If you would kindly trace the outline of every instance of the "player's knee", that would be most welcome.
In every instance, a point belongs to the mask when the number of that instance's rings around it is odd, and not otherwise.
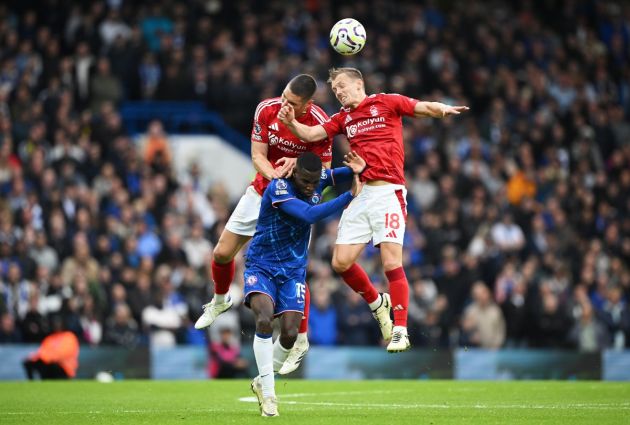
[[[336,256],[334,256],[332,261],[332,265],[333,269],[336,273],[342,273],[349,269],[352,264],[351,262],[347,261],[345,261]]]
[[[396,269],[402,267],[402,261],[393,259],[391,260],[384,260],[383,263],[383,271],[388,272]]]
[[[256,331],[257,333],[266,334],[271,334],[273,333],[272,322],[273,318],[271,316],[263,315],[259,315],[256,319]]]
[[[226,249],[225,245],[223,244],[217,244],[213,251],[213,259],[216,263],[223,264],[230,262],[232,259],[232,255],[230,251]]]

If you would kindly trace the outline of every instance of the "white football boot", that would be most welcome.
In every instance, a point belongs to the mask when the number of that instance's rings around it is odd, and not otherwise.
[[[263,396],[262,387],[262,383],[260,377],[261,376],[256,376],[252,381],[250,385],[251,387],[252,392],[256,395],[261,413],[262,413]]]
[[[406,327],[400,326],[395,326],[393,329],[392,338],[390,342],[387,347],[387,351],[391,353],[402,352],[408,350],[410,347],[410,343]]]
[[[309,343],[306,337],[302,338],[298,337],[289,353],[287,358],[278,372],[281,376],[282,375],[288,374],[294,371],[300,366],[301,362],[309,349]]]
[[[216,303],[214,297],[210,303],[203,305],[203,313],[196,322],[194,326],[197,329],[202,329],[207,327],[211,325],[218,316],[229,309],[233,304],[232,300],[228,295],[224,303]]]
[[[264,397],[261,409],[261,416],[266,417],[274,417],[279,416],[277,398],[274,396]]]
[[[392,332],[393,324],[390,316],[391,308],[392,308],[390,296],[388,293],[381,293],[380,296],[382,301],[380,306],[371,312],[374,318],[375,318],[380,328],[382,335],[383,339],[387,341],[392,337]]]

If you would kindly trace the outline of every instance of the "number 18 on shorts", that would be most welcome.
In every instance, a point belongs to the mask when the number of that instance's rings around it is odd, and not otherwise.
[[[383,242],[390,242],[402,245],[403,243],[406,225],[406,190],[404,186],[391,184],[382,186],[365,186],[358,197],[354,199],[344,211],[339,226],[336,244],[364,244],[372,240],[375,246]]]

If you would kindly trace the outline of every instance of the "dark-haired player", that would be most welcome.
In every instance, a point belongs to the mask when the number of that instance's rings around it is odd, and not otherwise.
[[[330,167],[332,152],[332,139],[325,136],[314,143],[305,143],[295,136],[278,120],[277,115],[283,102],[292,105],[297,120],[306,125],[322,124],[329,118],[322,109],[312,103],[312,98],[318,86],[312,76],[302,73],[290,81],[280,97],[263,100],[256,108],[251,137],[251,151],[252,161],[257,172],[255,178],[240,200],[225,227],[214,250],[211,267],[213,280],[215,284],[214,298],[204,306],[204,311],[195,324],[196,328],[200,329],[211,325],[217,316],[229,309],[232,304],[228,291],[234,276],[234,259],[236,255],[254,234],[260,208],[261,197],[270,180],[291,175],[296,159],[301,153],[309,151],[318,155],[326,168]],[[291,355],[293,362],[289,362],[281,373],[288,373],[297,368],[301,359],[309,348],[307,337],[308,309],[309,294],[307,290],[304,319],[300,327],[300,335]]]
[[[256,330],[253,346],[259,373],[250,386],[258,399],[262,416],[277,416],[277,400],[275,396],[274,372],[278,371],[289,355],[289,351],[297,339],[298,330],[305,304],[307,254],[312,224],[345,207],[362,189],[357,175],[364,170],[365,161],[353,152],[346,155],[344,163],[348,166],[331,170],[322,168],[321,159],[310,151],[299,156],[292,178],[272,180],[263,194],[256,231],[246,255],[246,268],[244,273],[245,291],[245,304],[251,308],[255,316]],[[324,188],[337,182],[350,179],[355,176],[351,192],[347,192],[328,202],[319,205]],[[275,343],[272,342],[272,321],[276,316],[281,319],[280,334]]]

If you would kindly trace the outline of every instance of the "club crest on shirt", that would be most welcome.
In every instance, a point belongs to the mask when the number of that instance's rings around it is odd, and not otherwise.
[[[287,184],[286,180],[283,179],[279,179],[276,184],[276,188],[280,190],[284,190],[287,188]]]
[[[378,110],[375,106],[371,106],[370,108],[370,112],[373,117],[378,116]]]
[[[247,277],[246,282],[247,285],[252,286],[256,284],[257,282],[257,278],[255,275],[251,275]]]
[[[320,196],[317,194],[316,194],[312,196],[311,201],[314,204],[318,204],[320,200]]]

